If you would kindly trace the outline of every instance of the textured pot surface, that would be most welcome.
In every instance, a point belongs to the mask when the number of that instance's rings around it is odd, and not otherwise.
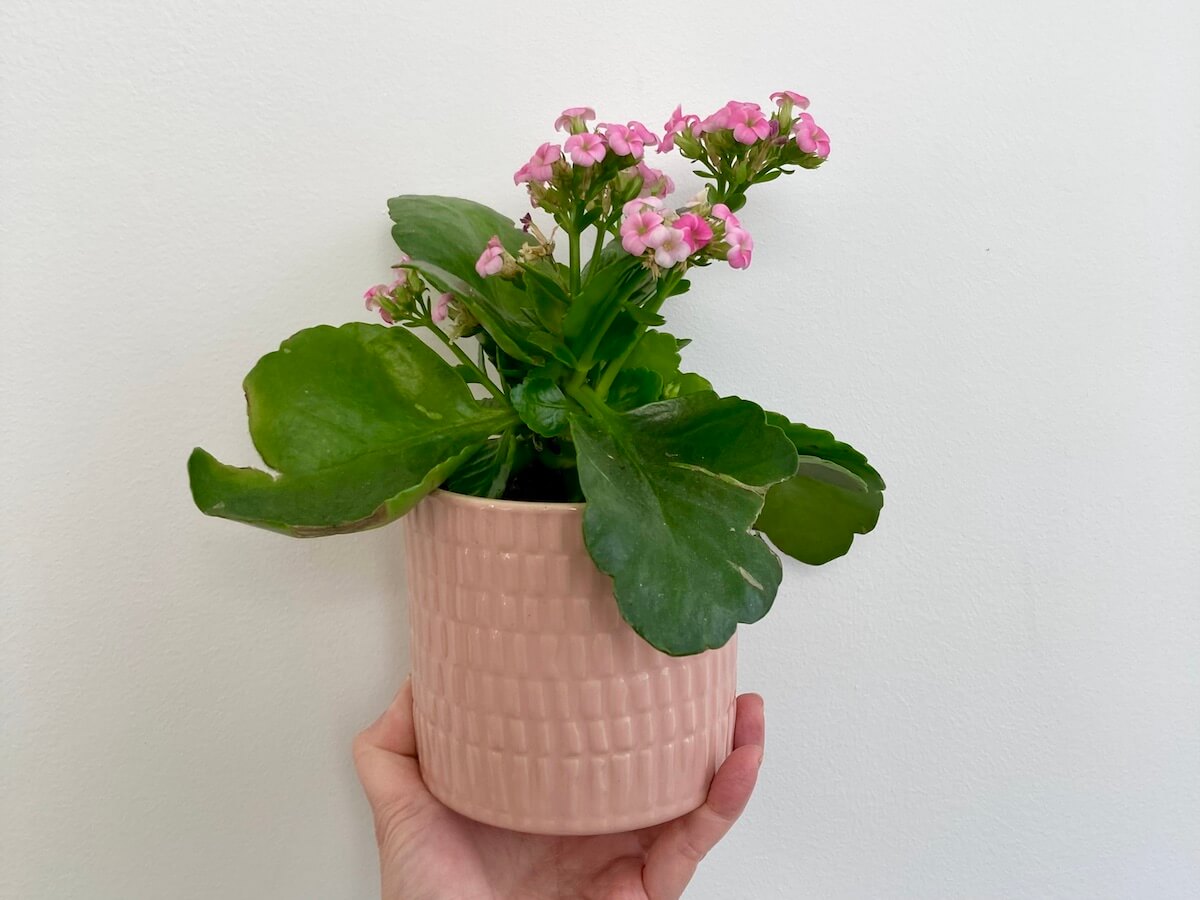
[[[736,637],[720,649],[689,657],[669,657],[647,644],[620,617],[608,577],[598,571],[583,547],[581,506],[483,500],[438,491],[406,516],[415,720],[422,773],[431,791],[446,805],[478,821],[520,831],[553,834],[607,833],[652,825],[686,813],[702,803],[715,770],[730,752],[736,689]]]

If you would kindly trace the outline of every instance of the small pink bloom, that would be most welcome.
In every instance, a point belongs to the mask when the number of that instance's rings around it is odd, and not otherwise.
[[[697,116],[689,114],[683,115],[681,105],[677,105],[671,116],[664,125],[664,136],[658,146],[658,153],[667,152],[673,148],[676,136],[686,131],[694,137],[699,133],[700,123]]]
[[[793,127],[793,131],[797,146],[803,151],[821,158],[826,158],[830,151],[830,142],[828,134],[815,123],[812,116],[803,112]]]
[[[660,198],[647,196],[636,198],[625,203],[622,208],[622,212],[623,216],[628,216],[647,211],[655,211],[662,208],[663,202]]]
[[[624,125],[604,123],[596,126],[598,130],[603,129],[604,136],[613,152],[620,156],[630,155],[637,159],[641,158],[643,151],[643,146],[640,142],[633,140],[628,128]]]
[[[394,288],[395,284],[391,287],[382,284],[378,284],[370,288],[364,293],[365,307],[368,311],[378,311],[381,318],[387,324],[393,324],[393,317],[383,305],[380,298],[387,297]]]
[[[388,295],[388,287],[382,284],[378,284],[369,288],[363,295],[365,303],[365,308],[370,312],[381,307],[379,297]]]
[[[628,125],[608,124],[596,126],[603,129],[610,148],[619,155],[628,155],[639,161],[643,156],[645,145],[649,142],[652,146],[657,143],[657,138],[639,123],[633,122]]]
[[[527,165],[531,180],[543,182],[549,181],[552,176],[554,164],[563,158],[562,150],[559,145],[547,142],[542,144],[533,155]]]
[[[730,120],[741,111],[743,107],[753,105],[731,100],[724,106],[700,122],[701,132],[708,133],[732,128],[734,123]]]
[[[659,246],[667,237],[670,229],[664,225],[662,216],[650,210],[628,214],[622,222],[620,228],[623,248],[632,255],[640,255],[649,248]]]
[[[654,260],[659,266],[667,268],[686,260],[692,251],[686,240],[683,231],[675,228],[666,228],[667,236],[655,247]]]
[[[476,262],[475,268],[480,277],[488,277],[498,274],[503,267],[503,257],[504,251],[497,236],[493,236],[489,241],[487,246]]]
[[[530,171],[530,164],[526,163],[513,175],[514,184],[518,184],[531,182],[532,178]]]
[[[584,132],[571,135],[564,144],[565,149],[570,155],[572,160],[576,165],[587,168],[603,160],[606,154],[606,149],[603,139],[599,134]]]
[[[713,206],[711,212],[714,217],[724,222],[727,228],[736,228],[740,227],[740,221],[732,212],[726,204],[718,203]]]
[[[688,245],[691,252],[695,252],[707,245],[713,237],[713,231],[708,222],[700,216],[694,213],[685,213],[677,218],[672,224],[677,229],[683,232],[684,240]]]
[[[735,140],[746,145],[752,145],[758,141],[767,137],[770,132],[770,124],[758,104],[742,104],[737,110],[729,109],[727,118],[728,126],[732,128]]]
[[[596,115],[594,109],[587,107],[574,107],[564,110],[554,124],[555,130],[576,131],[584,128],[584,122],[594,120]]]
[[[447,317],[449,304],[453,299],[453,295],[447,292],[439,295],[432,310],[432,317],[433,321],[438,322],[444,321]]]
[[[730,245],[725,257],[733,269],[745,269],[750,265],[753,248],[753,240],[750,234],[739,226],[726,227],[725,240]]]
[[[643,180],[641,192],[642,196],[662,196],[672,193],[675,189],[674,183],[670,177],[660,170],[654,169],[643,161],[638,163],[636,170]]]
[[[797,108],[804,110],[809,107],[809,99],[793,91],[780,91],[771,94],[771,99],[775,101],[781,108],[786,101],[790,101]]]
[[[656,146],[659,142],[659,138],[654,134],[643,124],[637,121],[630,121],[627,126],[630,132],[646,146]]]

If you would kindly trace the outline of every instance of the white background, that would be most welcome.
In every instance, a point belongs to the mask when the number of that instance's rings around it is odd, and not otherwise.
[[[773,615],[742,633],[741,685],[765,694],[770,736],[761,786],[743,822],[705,864],[689,896],[700,898],[1185,898],[1200,896],[1200,310],[1200,15],[1194,2],[641,3],[159,2],[56,3],[8,0],[0,11],[3,312],[2,627],[3,778],[0,895],[7,899],[371,898],[377,889],[372,830],[349,763],[351,736],[386,703],[408,665],[400,528],[305,543],[200,516],[187,495],[184,458],[198,442],[228,461],[251,463],[239,379],[258,357],[301,326],[365,317],[358,296],[395,261],[383,201],[400,192],[465,194],[517,216],[525,205],[511,178],[565,105],[595,104],[603,118],[661,123],[677,102],[703,115],[731,97],[760,100],[781,87],[805,92],[834,143],[828,166],[760,189],[742,215],[758,246],[747,273],[713,266],[670,312],[673,330],[696,339],[685,360],[719,386],[835,432],[868,452],[890,483],[881,524],[849,557],[817,570],[790,563]]]

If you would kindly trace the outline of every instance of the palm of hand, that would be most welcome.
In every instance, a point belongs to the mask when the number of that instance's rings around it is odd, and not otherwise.
[[[413,730],[411,687],[407,682],[388,711],[354,742],[358,774],[373,808],[379,842],[384,900],[548,900],[562,898],[593,900],[672,900],[679,897],[701,859],[730,828],[749,799],[762,757],[763,729],[762,700],[756,695],[739,696],[733,751],[714,779],[706,803],[694,812],[662,825],[620,834],[574,837],[541,836],[510,831],[474,822],[445,807],[428,791],[421,778]]]

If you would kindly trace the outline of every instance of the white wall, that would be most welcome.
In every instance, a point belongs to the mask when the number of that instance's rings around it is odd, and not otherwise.
[[[400,529],[303,543],[199,516],[187,495],[184,460],[194,443],[249,464],[239,380],[256,358],[301,326],[363,317],[358,295],[393,262],[383,201],[396,192],[462,193],[518,216],[524,200],[509,178],[566,105],[594,102],[604,116],[660,123],[679,100],[695,111],[789,87],[810,95],[835,148],[828,166],[764,188],[743,215],[759,246],[750,271],[707,270],[672,314],[673,330],[696,339],[688,359],[719,386],[833,430],[868,451],[890,483],[881,527],[847,559],[813,571],[791,563],[773,615],[743,633],[742,684],[766,695],[770,737],[762,785],[741,826],[704,864],[695,898],[1179,898],[1200,896],[1200,365],[1200,130],[1200,16],[1193,2],[1014,2],[593,4],[62,2],[10,0],[0,9],[3,314],[2,618],[3,776],[0,896],[13,899],[370,898],[377,888],[371,827],[349,764],[349,741],[399,684],[407,662]]]

